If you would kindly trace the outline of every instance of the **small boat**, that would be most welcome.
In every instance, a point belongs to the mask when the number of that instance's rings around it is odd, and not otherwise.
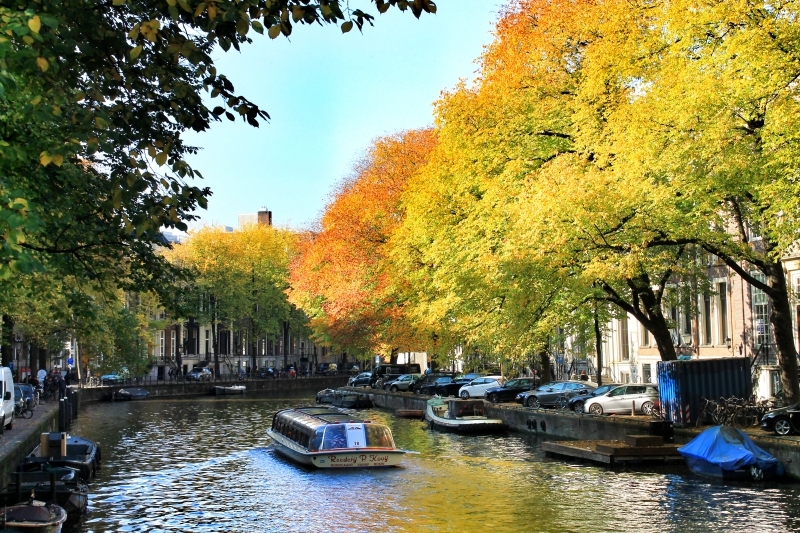
[[[80,478],[80,473],[76,469],[61,467],[51,467],[46,463],[41,463],[38,470],[18,471],[10,474],[10,482],[0,493],[0,505],[14,505],[28,500],[30,496],[37,500],[52,501],[64,509],[68,515],[75,515],[84,513],[87,507],[89,488]]]
[[[41,433],[40,443],[29,455],[24,458],[17,470],[23,472],[40,470],[45,462],[51,467],[66,467],[76,469],[80,474],[82,480],[87,481],[95,474],[100,465],[100,449],[93,441],[65,433]]]
[[[423,418],[424,414],[424,410],[410,409],[396,409],[394,414],[398,417],[407,418],[415,418],[419,419]]]
[[[140,388],[124,388],[119,390],[112,393],[112,400],[126,400],[130,401],[135,400],[143,400],[147,398],[150,393],[148,390]]]
[[[355,468],[396,466],[406,451],[396,448],[390,429],[386,426],[352,418],[349,414],[335,409],[320,406],[288,409],[280,411],[274,415],[272,426],[267,432],[273,441],[277,452],[299,463],[320,468]]]
[[[246,390],[246,386],[242,385],[233,385],[229,386],[215,386],[215,394],[219,396],[220,395],[227,395],[244,394]]]
[[[336,391],[333,389],[327,388],[320,391],[316,394],[316,403],[324,403],[329,404],[333,401]]]
[[[0,526],[6,530],[27,533],[59,533],[68,515],[60,506],[53,504],[46,504],[40,501],[32,500],[27,503],[4,507],[0,512]]]
[[[677,449],[684,458],[689,468],[696,474],[728,480],[750,480],[759,481],[780,479],[786,472],[781,462],[759,447],[741,430],[727,426],[716,426],[707,429],[687,444]]]
[[[374,405],[370,394],[340,389],[335,391],[331,404],[337,407],[357,409],[362,408],[370,408]]]
[[[484,402],[480,400],[449,399],[446,401],[439,397],[434,397],[427,401],[425,416],[432,428],[448,431],[463,433],[493,433],[505,430],[505,425],[502,420],[488,418],[484,413]]]

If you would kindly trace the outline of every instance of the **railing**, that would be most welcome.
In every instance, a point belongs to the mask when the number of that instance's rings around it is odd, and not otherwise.
[[[278,372],[274,376],[260,377],[256,374],[245,374],[241,377],[236,373],[231,374],[227,373],[219,376],[212,376],[210,380],[200,381],[189,378],[185,375],[173,376],[166,375],[162,378],[150,375],[138,378],[129,378],[113,383],[101,383],[100,377],[94,376],[83,379],[80,386],[88,388],[106,386],[132,387],[144,385],[174,385],[190,383],[201,383],[232,382],[239,381],[248,382],[274,380],[306,379],[311,378],[331,377],[331,375],[316,373],[312,375],[296,373],[294,377],[290,377],[288,372]],[[341,372],[335,375],[345,378],[353,375],[345,372]]]

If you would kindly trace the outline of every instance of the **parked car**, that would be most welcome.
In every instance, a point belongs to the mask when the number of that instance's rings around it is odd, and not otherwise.
[[[503,382],[502,376],[487,376],[472,379],[469,383],[461,387],[458,392],[459,396],[464,399],[485,397],[487,389],[495,387],[501,387]]]
[[[420,379],[410,385],[408,390],[415,393],[420,394],[420,389],[425,386],[433,383],[437,379],[441,377],[446,376],[452,377],[454,374],[450,373],[438,372],[433,372],[428,374],[424,374]]]
[[[452,376],[447,376],[439,375],[434,379],[416,387],[414,392],[418,394],[431,396],[436,394],[437,387],[445,385],[449,383],[453,383],[456,379]]]
[[[434,394],[445,397],[453,396],[457,396],[460,390],[464,385],[468,385],[472,380],[468,378],[456,377],[449,382],[445,383],[437,383],[434,389]]]
[[[404,391],[408,391],[410,385],[422,377],[420,374],[404,374],[396,379],[385,384],[383,388],[392,392]]]
[[[583,381],[557,381],[544,384],[524,394],[520,394],[518,399],[524,406],[533,408],[550,407],[557,407],[566,408],[569,399],[576,396],[588,394],[596,388]]]
[[[189,372],[186,376],[186,381],[209,381],[212,379],[212,375],[209,369],[204,367],[205,368],[196,368]]]
[[[257,371],[256,375],[257,377],[262,379],[269,378],[274,378],[276,374],[276,372],[274,368],[270,367],[268,368],[262,368]]]
[[[348,385],[352,387],[366,387],[370,386],[370,381],[372,376],[372,372],[363,372],[350,379]]]
[[[115,385],[124,383],[124,378],[118,374],[114,373],[100,376],[101,381],[102,385]]]
[[[568,401],[567,409],[571,410],[577,413],[581,413],[585,412],[584,409],[585,401],[591,398],[602,395],[623,384],[614,383],[616,384],[605,384],[597,388],[586,395],[578,395],[571,398]]]
[[[794,432],[798,432],[798,428],[800,428],[800,402],[789,406],[772,410],[766,413],[761,420],[761,428],[766,431],[774,432],[779,435],[787,435]]]
[[[520,392],[529,390],[534,387],[534,378],[517,378],[508,381],[501,386],[497,387],[493,387],[486,390],[486,398],[493,403],[512,401]]]
[[[587,400],[584,407],[587,413],[599,415],[617,413],[631,413],[632,407],[636,413],[650,414],[659,397],[657,385],[651,384],[627,384],[616,388],[602,395]]]

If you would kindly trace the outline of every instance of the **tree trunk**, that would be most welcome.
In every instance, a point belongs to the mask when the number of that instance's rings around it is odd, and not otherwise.
[[[11,316],[7,315],[2,315],[2,334],[0,337],[0,345],[2,345],[1,354],[2,362],[2,366],[8,367],[13,358],[13,348],[14,336],[13,332],[14,322]]]
[[[550,356],[545,350],[540,353],[541,367],[541,373],[540,380],[541,384],[547,383],[551,381]]]
[[[596,344],[597,365],[596,374],[596,382],[598,386],[602,385],[602,372],[603,364],[602,341],[602,335],[596,310],[595,308],[594,319],[594,328]]]
[[[769,265],[767,282],[771,290],[766,293],[771,303],[770,323],[773,327],[777,349],[778,362],[780,367],[780,375],[782,388],[787,404],[793,404],[800,401],[800,384],[798,380],[798,365],[797,354],[794,345],[791,310],[785,276],[781,262],[776,262]]]
[[[392,348],[390,354],[390,364],[397,364],[399,349],[397,348]]]

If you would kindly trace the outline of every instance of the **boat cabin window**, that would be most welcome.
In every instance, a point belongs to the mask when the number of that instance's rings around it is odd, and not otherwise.
[[[384,448],[394,448],[393,438],[388,427],[377,425],[365,424],[365,429],[367,444],[368,447]]]
[[[323,449],[326,450],[332,449],[347,448],[347,439],[344,425],[330,425],[325,428],[323,439]]]

